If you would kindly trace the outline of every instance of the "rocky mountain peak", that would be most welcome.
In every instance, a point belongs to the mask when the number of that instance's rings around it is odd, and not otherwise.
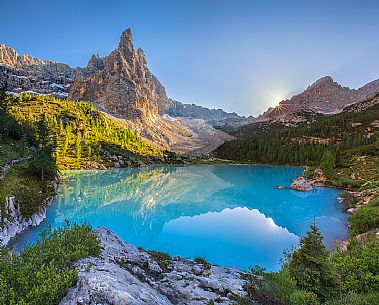
[[[308,87],[304,92],[305,93],[313,94],[317,95],[328,94],[333,91],[340,90],[350,90],[349,88],[341,86],[339,83],[335,82],[331,76],[326,76],[319,79],[309,86]]]
[[[325,76],[323,77],[322,77],[316,81],[311,85],[311,87],[314,86],[320,85],[331,84],[335,83],[332,77],[330,76]]]
[[[104,63],[102,57],[98,54],[93,54],[90,59],[86,67],[87,73],[95,73],[103,69],[104,67]]]
[[[131,58],[133,55],[134,47],[133,49],[132,33],[130,28],[129,28],[122,32],[118,48],[121,52],[127,58]]]

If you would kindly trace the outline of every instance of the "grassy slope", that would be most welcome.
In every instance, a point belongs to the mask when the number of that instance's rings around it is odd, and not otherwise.
[[[137,134],[111,119],[96,109],[91,103],[69,101],[46,97],[24,97],[22,102],[15,103],[8,108],[9,113],[22,125],[29,125],[33,131],[41,115],[45,115],[48,125],[50,136],[54,141],[55,145],[55,156],[58,169],[68,169],[91,168],[95,162],[107,166],[113,166],[108,155],[121,155],[127,160],[131,159],[134,160],[143,159],[148,156],[163,156],[162,152],[155,148],[145,141]]]

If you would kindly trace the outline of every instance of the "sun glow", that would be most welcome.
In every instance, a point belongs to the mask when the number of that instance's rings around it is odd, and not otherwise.
[[[279,103],[284,100],[286,99],[286,95],[283,93],[277,93],[272,95],[273,107],[275,107],[279,106]]]

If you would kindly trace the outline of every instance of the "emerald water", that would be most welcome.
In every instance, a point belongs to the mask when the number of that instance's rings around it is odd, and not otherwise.
[[[66,183],[61,186],[56,197],[48,208],[46,220],[38,227],[30,229],[18,237],[14,242],[17,250],[35,241],[38,233],[48,225],[55,227],[63,225],[65,220],[90,223],[93,227],[104,226],[114,231],[124,240],[137,246],[166,252],[173,256],[179,255],[192,258],[200,256],[215,264],[245,268],[256,263],[273,271],[280,269],[279,261],[283,251],[297,245],[300,237],[304,236],[309,224],[315,219],[325,237],[325,245],[330,248],[335,240],[345,239],[348,233],[347,224],[347,216],[337,198],[338,190],[330,188],[317,188],[313,191],[305,193],[286,189],[276,189],[278,185],[290,186],[291,180],[302,174],[302,169],[298,167],[235,165],[187,165],[185,166],[151,166],[141,169],[133,168],[98,171],[76,171],[70,172]]]

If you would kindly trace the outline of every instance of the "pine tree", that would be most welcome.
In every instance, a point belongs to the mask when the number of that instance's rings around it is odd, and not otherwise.
[[[78,129],[76,137],[75,150],[75,155],[79,163],[81,156],[81,134],[79,130]]]
[[[333,154],[330,150],[326,150],[323,155],[321,159],[321,163],[320,165],[323,172],[327,177],[331,177],[333,174],[333,169],[335,165],[335,158]]]
[[[289,255],[288,269],[291,275],[296,282],[298,288],[315,293],[322,301],[334,294],[340,284],[338,276],[329,260],[329,254],[322,242],[323,241],[323,237],[315,223],[310,225],[310,229],[300,241],[300,248]]]

